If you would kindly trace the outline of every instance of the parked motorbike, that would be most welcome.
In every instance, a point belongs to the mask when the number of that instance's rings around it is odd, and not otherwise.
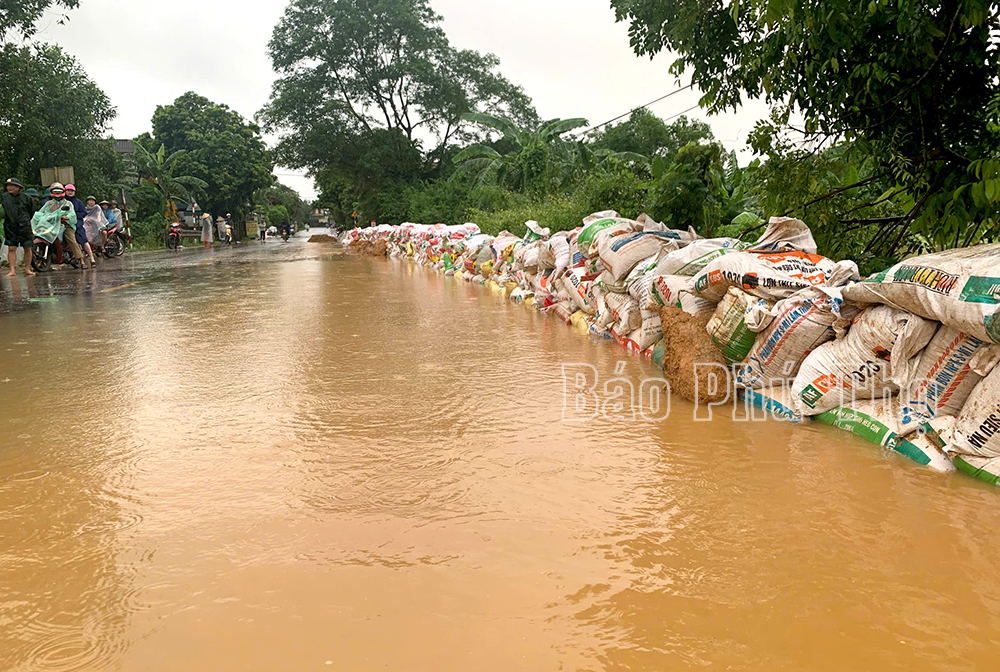
[[[104,246],[103,251],[105,257],[110,258],[121,256],[124,252],[128,244],[128,239],[121,224],[116,223],[107,230],[107,240]]]
[[[181,224],[178,222],[174,222],[170,227],[166,235],[166,246],[168,250],[175,250],[181,248]]]

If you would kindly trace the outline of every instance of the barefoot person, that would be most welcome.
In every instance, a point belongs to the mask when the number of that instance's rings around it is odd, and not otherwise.
[[[8,258],[10,270],[6,277],[15,277],[17,260],[16,253],[19,246],[24,248],[25,276],[31,276],[35,275],[31,267],[32,257],[32,240],[31,219],[34,213],[33,203],[31,197],[24,193],[22,184],[16,179],[11,178],[6,181],[5,190],[0,197],[4,211],[4,239],[8,247]]]

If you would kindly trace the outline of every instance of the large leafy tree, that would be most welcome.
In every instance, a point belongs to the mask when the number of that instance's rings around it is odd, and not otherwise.
[[[268,50],[278,76],[269,102],[258,115],[267,130],[280,134],[275,150],[279,164],[307,169],[316,177],[326,203],[347,215],[361,207],[367,219],[405,217],[404,206],[392,200],[405,186],[443,175],[450,146],[474,140],[481,129],[462,120],[463,113],[474,111],[508,116],[523,124],[536,124],[538,119],[527,96],[498,72],[499,62],[494,55],[456,49],[449,42],[428,0],[292,0],[274,31]]]
[[[640,108],[632,112],[628,119],[620,123],[608,126],[592,134],[593,148],[598,149],[607,149],[613,152],[628,152],[652,157],[659,156],[670,162],[679,149],[690,143],[713,139],[711,128],[707,123],[681,116],[672,123],[668,124],[646,108]]]
[[[183,150],[183,154],[176,155],[176,171],[197,178],[206,184],[199,204],[207,211],[217,214],[232,213],[245,216],[256,191],[271,184],[273,163],[261,137],[259,128],[225,105],[215,103],[190,91],[176,99],[171,105],[157,106],[152,119],[153,130],[152,138],[142,138],[140,143],[153,147],[163,144],[170,157]]]
[[[46,11],[51,9],[68,10],[78,7],[80,0],[0,0],[0,36],[10,32],[17,33],[28,38],[36,32],[36,24]],[[60,15],[58,20],[62,22],[66,20],[65,15]]]
[[[897,200],[905,212],[894,218],[870,218],[884,233],[872,243],[876,253],[894,252],[914,222],[918,231],[943,243],[960,244],[977,239],[996,219],[1000,193],[1000,128],[997,102],[1000,55],[995,36],[1000,29],[999,4],[985,0],[949,0],[940,3],[906,0],[804,2],[797,0],[612,0],[618,19],[629,21],[631,42],[637,53],[649,55],[666,49],[679,55],[672,67],[674,74],[688,73],[704,93],[702,104],[713,112],[737,107],[746,97],[767,99],[777,107],[773,120],[759,128],[752,139],[757,150],[770,154],[793,118],[802,118],[801,133],[814,150],[826,143],[849,142],[874,160],[876,168],[865,184],[886,180],[888,188],[899,188]]]
[[[72,165],[85,174],[89,164],[104,162],[117,171],[113,160],[109,162],[110,143],[101,139],[116,113],[108,98],[83,71],[79,63],[56,46],[48,45],[20,46],[5,44],[0,49],[0,169],[5,176],[16,175],[30,182],[40,180],[39,168]]]
[[[278,77],[270,101],[261,114],[269,126],[290,131],[285,147],[301,144],[302,132],[318,126],[346,127],[354,130],[399,129],[411,143],[421,137],[433,137],[440,147],[455,139],[462,131],[461,114],[472,111],[504,114],[526,124],[537,120],[528,97],[496,71],[500,63],[494,55],[453,49],[440,26],[441,18],[431,9],[428,0],[293,0],[275,29],[268,48]]]

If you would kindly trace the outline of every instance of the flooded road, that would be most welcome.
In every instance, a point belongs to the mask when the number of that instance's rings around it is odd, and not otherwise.
[[[743,670],[971,670],[992,668],[1000,649],[1000,500],[995,489],[960,475],[942,477],[825,426],[692,421],[692,408],[675,399],[667,422],[563,422],[563,363],[590,362],[604,381],[615,377],[621,349],[577,335],[558,321],[502,301],[497,295],[402,262],[356,258],[301,240],[206,253],[198,249],[128,257],[93,274],[76,272],[0,284],[0,482],[0,670],[456,670],[672,670],[706,666]],[[637,382],[653,374],[651,364],[628,358],[622,375]]]

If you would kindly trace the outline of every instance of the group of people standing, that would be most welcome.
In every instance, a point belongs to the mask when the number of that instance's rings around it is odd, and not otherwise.
[[[233,236],[235,229],[235,225],[231,214],[227,213],[225,218],[219,216],[215,221],[215,226],[218,230],[218,236],[220,241],[225,242],[234,242]],[[203,213],[200,221],[202,229],[201,239],[206,249],[211,247],[213,240],[213,222],[211,214]]]
[[[28,276],[35,275],[32,266],[32,249],[35,229],[56,232],[54,241],[57,264],[67,261],[63,246],[82,267],[96,268],[97,263],[94,249],[101,250],[107,241],[108,229],[121,220],[122,214],[115,201],[99,201],[93,196],[83,201],[76,196],[76,187],[71,184],[63,185],[57,182],[50,186],[45,197],[40,198],[36,190],[23,188],[21,182],[12,177],[5,181],[5,191],[0,195],[4,212],[4,242],[8,247],[9,277],[16,276],[17,248],[24,248],[24,273]]]

